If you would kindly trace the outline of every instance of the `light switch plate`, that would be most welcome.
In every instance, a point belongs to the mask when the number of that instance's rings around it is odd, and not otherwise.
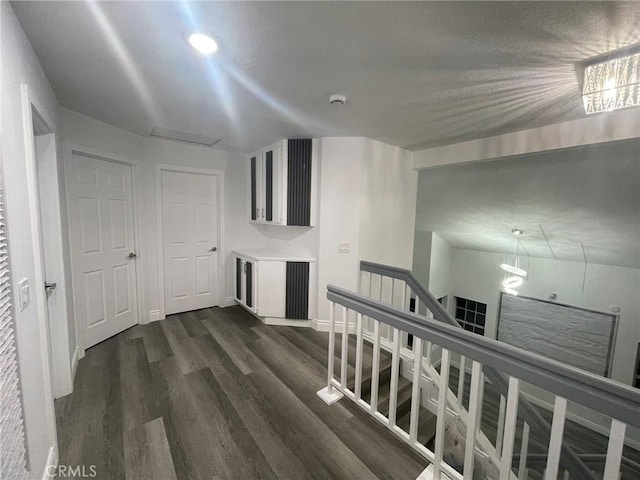
[[[350,251],[350,244],[346,242],[340,242],[338,245],[338,252],[341,253],[349,253]]]
[[[25,310],[28,306],[30,302],[30,297],[29,278],[24,278],[26,279],[21,280],[18,285],[19,297],[20,311]]]

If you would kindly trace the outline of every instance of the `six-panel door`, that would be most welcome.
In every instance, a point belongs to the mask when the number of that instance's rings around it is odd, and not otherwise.
[[[165,305],[166,315],[218,305],[217,292],[218,253],[217,249],[218,233],[218,192],[217,177],[209,175],[162,171],[162,217]]]
[[[71,158],[67,175],[70,238],[72,251],[72,271],[74,290],[75,310],[83,348],[88,348],[138,323],[136,288],[136,257],[129,258],[130,253],[135,253],[132,198],[131,168],[127,165],[74,154]]]

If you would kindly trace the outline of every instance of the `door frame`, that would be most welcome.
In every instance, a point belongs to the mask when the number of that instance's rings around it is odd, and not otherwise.
[[[142,240],[140,221],[143,217],[141,208],[142,208],[141,188],[138,187],[140,176],[140,166],[138,160],[114,154],[80,144],[65,142],[63,146],[64,156],[65,182],[71,169],[73,155],[78,155],[127,166],[131,168],[132,203],[134,240],[134,249],[138,255],[138,259],[142,259],[139,250],[142,244]],[[137,323],[141,324],[146,323],[144,313],[145,303],[142,261],[140,260],[136,265],[136,275]],[[79,319],[84,317],[79,312],[75,312],[74,318],[77,346],[80,358],[84,357],[86,349],[86,340]],[[70,251],[70,256],[72,284],[75,283],[73,278],[74,266],[74,252]],[[77,289],[73,288],[74,309],[77,304]],[[69,210],[69,200],[68,189],[65,183],[67,211]],[[67,230],[71,236],[70,225],[67,225]]]
[[[217,300],[219,306],[224,305],[226,284],[226,252],[224,244],[224,227],[225,223],[224,214],[224,171],[212,169],[192,167],[170,164],[156,164],[156,208],[157,224],[156,237],[157,241],[159,310],[157,319],[164,319],[166,315],[165,292],[164,257],[162,210],[162,173],[165,171],[169,172],[204,175],[217,177],[217,186],[218,232],[217,247],[220,254],[218,264],[218,271]]]
[[[44,289],[44,260],[43,255],[61,255],[62,252],[51,251],[47,244],[43,242],[41,228],[38,184],[37,179],[37,160],[35,146],[34,120],[53,135],[55,145],[56,124],[50,114],[32,94],[29,87],[25,82],[20,85],[23,128],[23,135],[25,151],[25,165],[27,186],[29,220],[33,241],[34,278],[30,288],[33,293],[37,315],[44,384],[45,404],[41,406],[44,410],[50,446],[45,467],[57,464],[58,454],[57,431],[53,399],[52,357],[51,330],[48,326],[52,319],[47,320],[47,301]],[[31,469],[30,461],[31,455],[29,444],[29,419],[27,418],[25,390],[21,385],[27,457],[27,469]],[[20,352],[18,351],[18,364],[21,372],[20,381],[22,385],[22,375],[30,370],[22,362]],[[57,149],[54,147],[54,156],[49,155],[47,160],[53,160],[57,163]],[[19,327],[15,332],[16,340],[19,333]]]

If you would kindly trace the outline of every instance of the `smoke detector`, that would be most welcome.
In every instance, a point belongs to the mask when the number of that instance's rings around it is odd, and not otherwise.
[[[346,96],[337,94],[330,95],[329,100],[329,101],[331,105],[340,106],[344,105],[346,102]]]

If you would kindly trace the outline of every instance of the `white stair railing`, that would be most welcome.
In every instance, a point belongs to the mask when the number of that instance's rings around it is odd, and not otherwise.
[[[626,424],[640,428],[640,395],[636,390],[519,349],[465,331],[352,292],[330,286],[328,296],[331,303],[329,350],[327,386],[318,393],[328,404],[345,396],[366,411],[433,464],[429,474],[434,478],[466,479],[483,478],[526,478],[530,424],[524,424],[522,439],[514,466],[514,458],[517,421],[521,406],[520,385],[522,381],[536,386],[554,394],[556,399],[546,458],[544,478],[550,480],[558,478],[591,478],[595,476],[580,456],[568,457],[563,442],[563,432],[568,401],[576,402],[612,418],[610,439],[604,467],[605,479],[617,479],[621,464]],[[507,384],[504,411],[504,422],[497,448],[490,443],[480,429],[484,382],[483,373],[489,369],[500,372]],[[421,414],[423,371],[437,384],[438,392],[436,433],[433,451],[420,443],[418,428]],[[397,425],[398,387],[402,357],[413,362],[411,407],[407,432]],[[464,383],[459,381],[456,395],[449,388],[449,370],[452,354],[461,355],[471,366],[471,381],[468,412],[462,405]],[[379,381],[381,354],[383,349],[391,352],[391,375],[388,413],[384,414],[378,408]],[[362,398],[363,345],[367,337],[372,339],[371,393],[369,403]],[[349,336],[353,330],[356,341],[355,382],[352,389],[348,384],[347,369]],[[341,321],[340,378],[333,375],[336,317]],[[433,367],[422,351],[425,344],[440,348],[440,373]],[[573,473],[584,465],[590,476],[579,476]],[[414,336],[411,348],[400,343],[409,335]],[[464,427],[462,432],[456,431],[455,419],[461,419]],[[405,300],[410,289],[403,285],[402,294]],[[383,347],[382,330],[389,334]],[[348,323],[353,323],[355,328],[351,330]]]

